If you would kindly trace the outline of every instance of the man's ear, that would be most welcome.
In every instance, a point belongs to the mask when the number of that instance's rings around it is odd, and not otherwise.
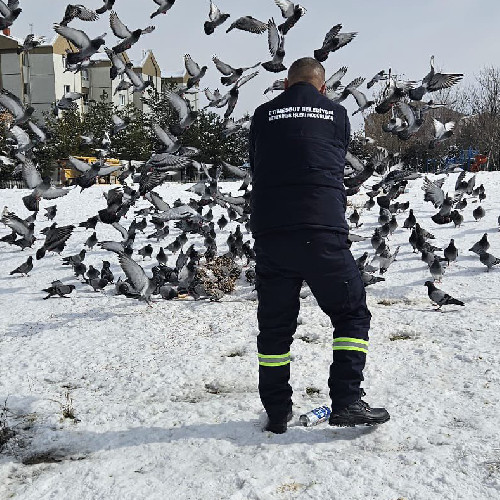
[[[288,78],[285,78],[284,83],[285,90],[287,90],[289,87],[289,82]]]
[[[327,83],[323,84],[320,90],[320,93],[324,95],[326,95],[326,84]]]

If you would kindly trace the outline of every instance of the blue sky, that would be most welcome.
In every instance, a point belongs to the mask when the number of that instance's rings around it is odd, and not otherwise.
[[[345,64],[349,68],[345,83],[360,75],[369,79],[377,72],[390,67],[396,72],[403,73],[410,79],[420,79],[427,74],[430,56],[435,55],[437,66],[445,72],[458,72],[466,74],[465,83],[470,82],[483,66],[498,65],[500,0],[422,0],[416,1],[394,0],[366,0],[350,1],[304,0],[300,3],[307,9],[307,14],[289,33],[286,40],[286,66],[290,65],[296,58],[312,54],[313,50],[320,47],[327,31],[335,24],[342,23],[344,32],[358,31],[358,36],[351,44],[331,55],[325,65],[329,75]],[[267,36],[236,31],[226,34],[225,30],[231,21],[243,15],[251,15],[263,21],[272,17],[281,22],[281,15],[273,0],[215,0],[222,11],[231,13],[231,18],[210,37],[203,33],[203,22],[208,18],[209,0],[178,0],[170,12],[151,21],[148,16],[157,8],[153,0],[116,0],[115,9],[123,22],[133,29],[155,24],[156,31],[143,37],[130,54],[134,58],[140,58],[143,50],[152,49],[165,72],[176,71],[183,67],[183,54],[188,53],[201,65],[208,65],[209,69],[201,87],[221,88],[218,73],[210,59],[214,54],[233,66],[248,66],[268,60]],[[24,37],[33,23],[35,33],[53,37],[52,24],[61,21],[67,1],[62,0],[21,0],[22,14],[13,26],[12,35]],[[261,68],[260,75],[242,89],[235,117],[250,112],[266,99],[263,95],[263,90],[276,79],[286,74],[273,75]],[[116,45],[116,40],[109,27],[109,13],[95,23],[73,22],[72,26],[86,31],[91,35],[107,32],[108,46]],[[83,0],[84,5],[95,9],[102,5],[101,0]],[[350,98],[345,104],[350,112],[357,108]],[[357,116],[352,123],[355,129],[360,127],[362,118]]]

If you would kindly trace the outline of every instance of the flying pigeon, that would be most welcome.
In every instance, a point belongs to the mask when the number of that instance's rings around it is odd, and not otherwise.
[[[40,45],[45,42],[45,37],[40,37],[36,38],[34,34],[31,34],[27,35],[23,42],[21,46],[17,48],[17,53],[19,54],[24,53],[28,53],[29,52]]]
[[[261,34],[268,30],[268,26],[267,24],[256,19],[251,16],[244,16],[246,17],[241,17],[232,23],[230,27],[226,31],[228,34],[231,30],[236,29],[256,34]]]
[[[19,6],[19,0],[9,0],[7,6],[3,0],[0,0],[0,14],[4,17],[0,17],[0,30],[4,30],[10,27],[19,16],[22,10]]]
[[[296,4],[289,0],[275,0],[276,5],[281,9],[282,16],[287,20],[278,27],[283,36],[287,34],[290,29],[299,21],[301,17],[305,15],[306,10],[302,5]]]
[[[9,91],[5,89],[1,89],[0,94],[0,105],[8,111],[13,117],[12,126],[17,125],[21,125],[25,123],[30,119],[34,112],[34,108],[30,106],[30,107],[25,108],[20,99]]]
[[[49,251],[60,253],[64,249],[66,242],[72,234],[74,228],[73,224],[68,226],[57,227],[48,231],[45,237],[45,241],[41,248],[38,249],[36,253],[36,259],[39,260],[44,257],[46,252]]]
[[[226,86],[234,85],[241,77],[246,70],[252,69],[260,65],[260,62],[250,67],[238,68],[234,68],[228,64],[225,63],[215,56],[212,59],[217,69],[224,75],[221,79],[221,83]],[[218,102],[218,106],[222,100],[222,95]]]
[[[73,64],[80,63],[89,58],[94,54],[97,53],[101,46],[105,44],[104,38],[106,34],[100,36],[91,40],[85,32],[66,26],[62,26],[56,23],[54,30],[78,48],[81,50],[76,53],[67,53],[67,64]]]
[[[452,136],[455,125],[455,122],[451,121],[452,122],[443,123],[433,117],[434,128],[435,132],[434,137],[429,144],[429,148],[433,149],[436,145],[442,142]]]
[[[108,11],[112,10],[114,6],[116,0],[104,0],[104,5],[98,9],[96,9],[96,13],[99,14],[103,14]]]
[[[173,91],[166,91],[165,95],[171,105],[178,114],[178,118],[177,122],[170,126],[170,130],[175,136],[179,136],[188,128],[192,125],[198,116],[198,112],[191,110],[189,102],[184,99]]]
[[[132,286],[138,293],[138,299],[146,301],[148,304],[152,304],[150,298],[157,285],[156,280],[147,277],[142,267],[130,257],[124,254],[119,254],[119,263]]]
[[[448,294],[441,290],[436,287],[432,281],[426,281],[424,285],[428,290],[428,295],[431,301],[435,303],[438,307],[439,311],[443,305],[457,305],[464,306],[465,304],[461,301],[452,297]]]
[[[230,16],[230,14],[222,13],[219,8],[215,5],[213,1],[211,0],[210,3],[209,21],[204,22],[204,30],[207,35],[213,34],[216,28],[224,23]]]
[[[429,73],[424,78],[421,85],[414,89],[409,89],[409,98],[415,101],[420,101],[427,92],[433,92],[450,87],[458,83],[463,78],[463,74],[448,74],[436,73],[434,67],[434,56],[432,56],[430,63],[431,68]]]
[[[72,21],[77,18],[83,21],[95,21],[99,18],[98,14],[94,11],[80,4],[75,5],[69,4],[66,8],[63,20],[60,23],[61,26],[66,26]]]
[[[388,76],[388,74],[383,70],[382,70],[376,74],[367,84],[367,88],[370,89],[376,83],[380,81],[387,80]]]
[[[150,15],[151,19],[161,14],[165,14],[172,8],[175,3],[175,0],[154,0],[155,3],[159,6],[157,10],[153,13]]]
[[[204,77],[207,70],[207,66],[203,66],[202,68],[193,60],[189,54],[184,55],[185,67],[190,77],[188,80],[186,90],[188,90],[194,86],[199,84],[200,80]]]
[[[283,72],[287,69],[283,64],[283,60],[285,56],[285,52],[284,47],[285,39],[284,35],[281,35],[276,26],[274,19],[270,19],[268,23],[268,42],[270,54],[273,58],[273,60],[262,63],[262,67],[268,71],[275,73]]]
[[[330,53],[335,52],[349,43],[354,39],[357,33],[340,33],[342,26],[341,24],[336,24],[326,35],[322,47],[319,49],[314,51],[314,57],[320,62],[326,61]]]
[[[155,26],[149,26],[144,29],[138,29],[131,31],[119,18],[115,11],[111,11],[110,18],[110,26],[115,36],[123,40],[111,50],[116,54],[118,54],[128,50],[140,39],[141,35],[150,33],[155,30]]]
[[[285,90],[285,81],[282,79],[272,82],[274,83],[264,91],[264,94],[266,94],[273,91],[281,91]]]

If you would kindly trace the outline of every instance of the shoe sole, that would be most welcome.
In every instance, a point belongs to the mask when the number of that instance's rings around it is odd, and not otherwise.
[[[388,415],[387,418],[377,420],[369,421],[365,419],[361,418],[357,418],[355,417],[348,420],[341,419],[335,420],[333,419],[329,421],[329,426],[340,427],[354,427],[357,425],[364,425],[369,426],[382,424],[390,420],[390,415]]]

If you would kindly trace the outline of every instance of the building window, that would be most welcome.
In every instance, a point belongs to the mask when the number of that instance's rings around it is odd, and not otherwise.
[[[71,90],[70,85],[64,85],[64,94],[71,92]]]
[[[89,94],[83,94],[82,97],[83,103],[86,107],[89,103]]]
[[[82,69],[81,71],[82,79],[88,81],[89,79],[89,73],[87,69]]]
[[[120,95],[120,104],[121,106],[125,106],[125,95],[121,94]]]
[[[24,95],[29,95],[30,91],[30,87],[29,83],[24,83]]]
[[[148,81],[153,82],[153,76],[152,75],[148,75]]]

